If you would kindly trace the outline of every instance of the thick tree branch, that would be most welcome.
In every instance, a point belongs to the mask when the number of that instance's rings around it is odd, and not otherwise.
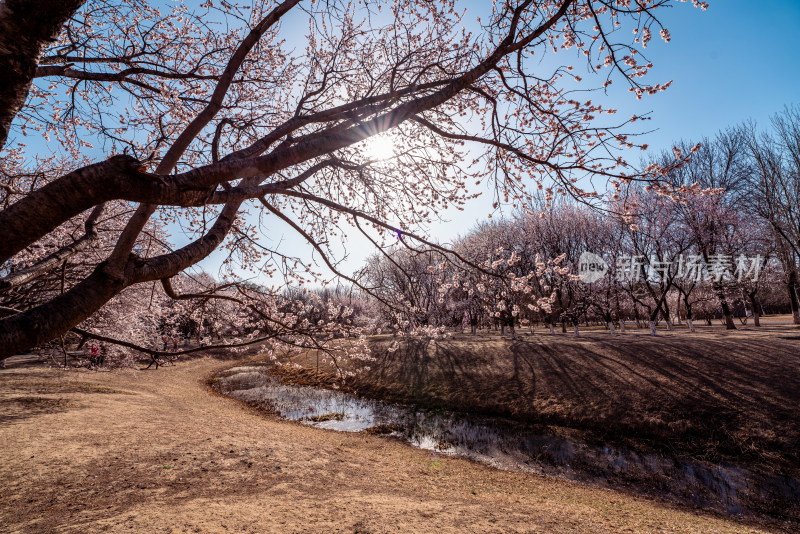
[[[232,202],[224,206],[213,225],[205,235],[186,246],[169,253],[146,259],[138,259],[130,275],[129,284],[163,279],[171,277],[196,263],[206,257],[220,245],[227,235],[236,219],[236,214],[242,202]]]
[[[157,174],[168,174],[173,170],[182,156],[195,138],[208,124],[221,108],[225,97],[235,76],[251,50],[259,41],[266,31],[279,21],[300,0],[287,0],[270,12],[242,41],[230,59],[216,85],[210,100],[206,106],[183,130],[167,151],[156,169]],[[125,269],[127,258],[144,226],[157,207],[154,203],[141,204],[123,231],[108,260],[108,270],[117,277]]]
[[[217,349],[226,349],[243,347],[263,342],[277,337],[273,334],[265,336],[239,343],[201,346],[176,352],[168,352],[149,349],[133,343],[94,333],[90,331],[75,327],[72,331],[85,337],[133,349],[156,358],[160,356],[169,357],[175,357],[202,351],[207,351]]]
[[[120,197],[120,190],[131,189],[139,185],[145,189],[154,183],[145,179],[141,171],[141,163],[132,157],[120,155],[99,163],[78,169],[30,193],[0,212],[0,233],[3,237],[0,241],[0,264],[21,250],[30,245],[66,221],[100,203]]]
[[[89,276],[64,293],[41,305],[0,320],[0,356],[7,356],[51,340],[76,326],[96,312],[101,307],[127,287],[136,283],[156,280],[172,276],[201,260],[213,251],[224,239],[233,224],[240,203],[231,203],[224,207],[211,229],[203,237],[176,251],[145,260],[133,255],[127,261],[124,271],[109,270],[107,262],[100,263]]]
[[[52,77],[57,76],[86,81],[121,82],[135,82],[134,76],[151,76],[166,79],[182,79],[213,80],[219,77],[211,75],[201,75],[190,72],[170,72],[140,67],[130,67],[117,72],[95,72],[75,69],[68,65],[38,66],[34,77]],[[155,87],[145,86],[152,90],[157,91]]]
[[[104,271],[104,264],[100,264],[89,276],[64,293],[37,307],[0,319],[0,358],[15,354],[54,339],[84,321],[124,288],[124,281],[109,277]]]
[[[158,181],[178,188],[162,186],[159,190],[154,178],[149,188],[155,197],[161,196],[165,205],[170,203],[167,199],[171,196],[178,201],[181,192],[204,191],[221,183],[233,179],[259,176],[269,176],[279,171],[362,141],[367,138],[390,129],[419,113],[438,106],[469,86],[490,70],[507,54],[517,50],[522,42],[529,42],[549,29],[566,11],[573,0],[565,0],[557,13],[519,42],[514,41],[517,24],[513,24],[508,34],[491,55],[477,65],[442,88],[424,97],[406,102],[387,112],[353,127],[318,138],[314,137],[284,148],[280,148],[264,156],[245,159],[225,158],[218,162],[170,177],[157,177]],[[3,261],[60,224],[65,220],[101,201],[111,199],[73,192],[75,203],[84,206],[77,212],[73,209],[69,216],[56,219],[49,214],[38,224],[28,229],[25,238],[14,238],[10,253],[0,244],[0,261]],[[211,104],[186,129],[179,138],[194,137],[193,128],[204,128],[218,108]],[[159,165],[158,174],[164,174],[172,169],[180,156],[177,141]],[[20,226],[26,226],[30,216],[23,216],[29,202],[18,201],[13,207],[18,205]],[[126,246],[114,252],[118,260],[124,256],[134,234],[138,235],[134,229],[128,233],[132,236],[125,240]],[[257,29],[268,23],[272,24],[282,16],[283,10],[274,16],[265,18]],[[88,183],[86,188],[78,188],[77,191],[95,190],[99,185]],[[3,212],[0,216],[0,230],[5,230],[6,221]],[[530,2],[526,2],[515,11],[516,18]],[[218,85],[218,89],[230,82],[223,76]],[[275,10],[289,9],[288,2]],[[115,191],[110,197],[119,199],[119,192]],[[138,190],[149,189],[143,184],[139,184]],[[202,194],[194,194],[196,200],[202,199]],[[146,220],[147,213],[143,212],[140,218]],[[96,181],[103,176],[94,175]],[[237,63],[232,59],[230,65]],[[63,208],[56,213],[64,212]]]

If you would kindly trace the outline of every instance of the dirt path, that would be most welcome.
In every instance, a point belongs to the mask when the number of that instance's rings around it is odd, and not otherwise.
[[[0,371],[0,445],[4,454],[0,467],[0,530],[12,532],[488,532],[761,532],[758,528],[606,490],[599,490],[525,474],[500,471],[458,459],[432,457],[429,453],[388,438],[321,430],[264,416],[232,400],[215,395],[204,384],[205,377],[231,363],[205,359],[149,372],[130,371],[107,373],[21,368]]]

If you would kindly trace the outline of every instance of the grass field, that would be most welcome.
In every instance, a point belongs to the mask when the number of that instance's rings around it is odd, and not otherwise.
[[[652,338],[646,328],[615,335],[603,330],[582,330],[580,335],[523,332],[518,341],[495,333],[457,334],[446,340],[405,342],[397,352],[386,351],[393,338],[376,338],[372,345],[377,361],[348,385],[361,394],[382,399],[512,418],[530,424],[558,428],[559,432],[572,432],[580,441],[599,444],[607,443],[642,452],[655,452],[752,469],[763,479],[778,479],[776,495],[761,495],[758,507],[768,514],[798,518],[800,487],[800,344],[800,332],[783,317],[766,320],[761,328],[750,326],[729,332],[718,326],[700,328],[693,334],[681,328]],[[305,354],[296,360],[306,368],[315,368],[315,354]]]

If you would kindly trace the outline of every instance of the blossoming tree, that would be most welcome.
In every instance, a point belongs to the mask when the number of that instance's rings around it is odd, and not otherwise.
[[[615,111],[585,97],[584,88],[624,84],[637,98],[665,89],[669,84],[645,80],[651,64],[644,55],[654,32],[670,39],[657,14],[673,0],[520,0],[487,5],[484,13],[464,12],[454,0],[368,2],[258,1],[247,7],[209,0],[199,6],[142,0],[7,0],[0,4],[0,142],[3,151],[0,181],[0,260],[3,291],[19,290],[67,264],[83,266],[57,290],[4,309],[0,325],[0,354],[4,357],[55,338],[80,325],[127,288],[169,280],[221,248],[244,268],[276,269],[264,258],[278,258],[300,282],[316,275],[313,266],[295,265],[285,252],[261,238],[277,220],[289,226],[337,274],[333,241],[356,223],[380,245],[394,236],[432,247],[417,231],[446,207],[460,207],[474,195],[468,184],[490,181],[500,202],[520,204],[536,189],[583,198],[592,196],[576,184],[584,173],[624,182],[636,176],[619,150],[640,147],[628,136],[639,116],[616,120]],[[188,243],[176,248],[157,242],[158,229],[178,221],[188,230]],[[299,331],[304,321],[274,322],[272,336]],[[256,309],[282,313],[264,292]],[[115,225],[96,225],[112,212]],[[259,222],[249,215],[260,209]],[[246,303],[246,292],[234,297]]]

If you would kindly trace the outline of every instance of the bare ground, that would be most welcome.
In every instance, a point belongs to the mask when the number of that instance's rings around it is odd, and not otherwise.
[[[203,359],[153,371],[88,372],[26,367],[0,371],[0,444],[4,453],[0,468],[0,526],[7,532],[601,532],[763,532],[765,528],[679,508],[660,502],[521,473],[501,471],[455,458],[436,458],[391,438],[320,430],[264,415],[233,400],[215,395],[205,384],[206,378],[231,363]]]

